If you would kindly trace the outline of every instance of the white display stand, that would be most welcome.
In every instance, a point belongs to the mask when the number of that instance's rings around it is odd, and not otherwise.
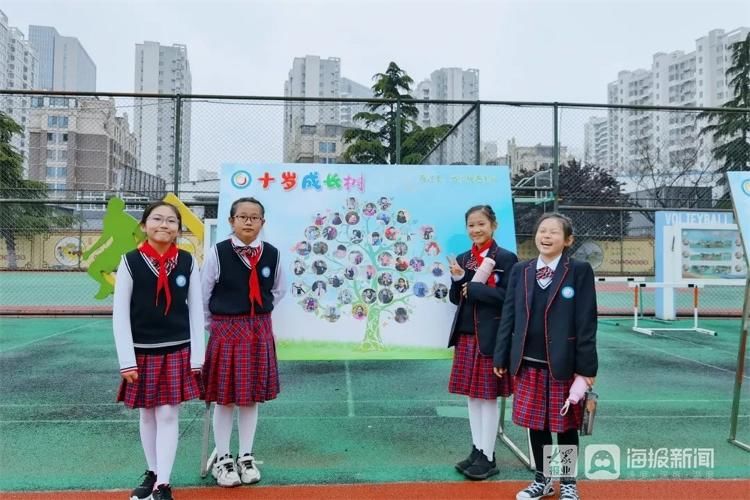
[[[704,285],[743,285],[746,275],[746,269],[738,242],[739,237],[738,228],[732,213],[718,212],[657,212],[655,224],[656,228],[655,249],[655,282],[677,284],[681,286],[662,286],[655,294],[656,318],[664,320],[676,320],[676,309],[674,288],[684,287],[686,283],[698,283]],[[730,245],[725,247],[719,245]]]

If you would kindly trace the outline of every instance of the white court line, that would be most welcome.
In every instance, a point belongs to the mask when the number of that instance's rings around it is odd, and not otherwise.
[[[350,416],[264,416],[263,420],[339,420],[352,418],[365,419],[430,419],[447,418],[439,415],[375,415],[348,417]],[[19,419],[17,420],[0,420],[0,425],[7,424],[85,424],[108,423],[126,423],[139,424],[139,419],[49,419],[39,420]],[[728,415],[720,415],[600,415],[596,418],[609,419],[706,419],[726,419]],[[180,418],[180,422],[193,422],[196,418]],[[750,418],[750,414],[738,415],[738,418]]]
[[[642,346],[653,350],[674,357],[688,361],[708,367],[729,373],[734,376],[737,375],[735,371],[693,359],[673,353],[664,349],[656,348],[657,347]],[[625,338],[624,338],[620,340],[627,342],[638,345],[639,347],[643,345]],[[750,376],[747,375],[743,375],[743,378],[750,379]]]
[[[691,340],[683,337],[674,337],[663,334],[664,333],[654,332],[654,337],[659,337],[672,340],[676,340],[692,344],[701,348],[708,348],[718,352],[737,356],[735,355],[738,353],[727,350],[708,345],[705,345]]]
[[[37,339],[14,346],[0,352],[2,354],[16,350],[34,343],[38,342],[61,335],[68,333],[90,326],[96,323],[87,322],[87,323],[59,332]]]
[[[347,402],[348,416],[351,417],[355,416],[354,409],[354,402],[352,388],[351,375],[349,367],[349,361],[345,359],[344,367],[345,365],[345,373],[347,393]]]

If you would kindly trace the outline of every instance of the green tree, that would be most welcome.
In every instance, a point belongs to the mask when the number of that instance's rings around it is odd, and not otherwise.
[[[717,172],[722,174],[729,171],[741,171],[750,169],[750,111],[740,112],[731,112],[710,111],[701,113],[700,117],[708,120],[709,124],[701,130],[701,134],[711,133],[713,140],[718,144],[712,150],[713,157],[720,162]],[[726,78],[733,91],[734,97],[723,104],[722,107],[750,109],[750,33],[743,41],[732,44],[731,66],[725,72]],[[718,183],[725,184],[725,177],[721,175]]]
[[[423,128],[415,121],[419,113],[413,97],[409,94],[414,80],[394,62],[390,62],[385,73],[378,73],[373,77],[376,81],[372,88],[374,97],[393,100],[393,102],[366,104],[367,111],[356,113],[352,119],[362,124],[363,128],[348,129],[344,135],[345,144],[349,145],[342,156],[344,161],[353,163],[392,164],[398,162],[397,137],[400,133],[400,164],[419,164],[430,150],[450,129],[450,125]]]
[[[40,202],[36,203],[3,203],[0,221],[0,237],[5,241],[7,253],[8,268],[17,269],[16,246],[16,238],[47,232],[52,227],[70,227],[77,219]],[[44,183],[23,178],[23,157],[11,143],[12,135],[23,133],[23,128],[7,115],[0,111],[0,199],[14,199],[24,198],[32,200],[43,200],[47,198],[47,189]]]

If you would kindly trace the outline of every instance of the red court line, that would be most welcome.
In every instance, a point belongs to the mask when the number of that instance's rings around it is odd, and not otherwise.
[[[442,483],[405,483],[333,485],[277,486],[257,486],[226,489],[217,487],[191,488],[177,488],[173,491],[177,500],[230,500],[251,498],[257,500],[294,499],[317,500],[386,500],[405,498],[411,500],[424,500],[447,499],[451,500],[484,498],[513,499],[518,491],[526,486],[528,482],[506,481],[468,482],[470,481]],[[629,480],[607,481],[580,481],[579,486],[581,496],[587,500],[688,500],[704,500],[720,498],[730,500],[750,499],[750,479],[722,480],[684,480],[674,479],[641,481]],[[127,492],[123,490],[114,491],[75,491],[53,492],[0,493],[0,500],[70,500],[84,497],[88,500],[100,500],[126,497]]]
[[[0,315],[3,316],[101,316],[112,316],[112,306],[0,306]]]

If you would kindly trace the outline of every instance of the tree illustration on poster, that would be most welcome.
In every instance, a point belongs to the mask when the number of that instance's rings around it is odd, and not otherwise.
[[[361,347],[366,350],[382,349],[381,324],[391,319],[400,325],[409,321],[415,300],[447,300],[448,288],[445,282],[448,270],[442,262],[442,250],[435,240],[434,227],[414,220],[406,210],[396,207],[393,199],[385,196],[362,200],[352,196],[345,199],[341,207],[330,209],[323,213],[311,214],[310,224],[301,230],[304,236],[291,248],[295,256],[292,263],[293,276],[291,293],[305,311],[329,322],[338,322],[345,313],[366,324]]]

